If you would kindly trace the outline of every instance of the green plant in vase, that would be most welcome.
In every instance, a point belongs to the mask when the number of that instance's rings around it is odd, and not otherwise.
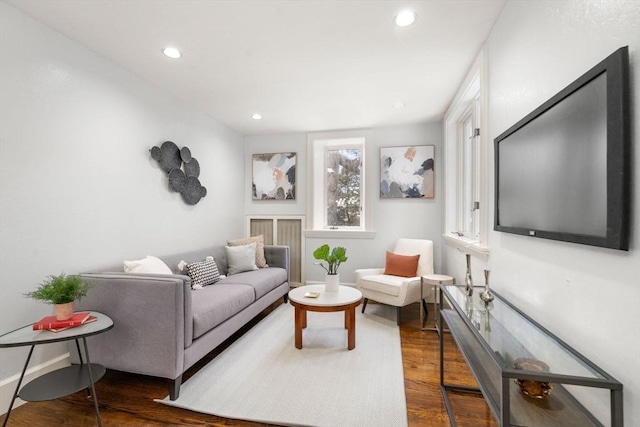
[[[85,282],[78,276],[67,276],[63,273],[58,276],[50,276],[34,291],[30,292],[25,295],[36,300],[49,304],[53,304],[55,308],[57,320],[66,320],[72,317],[74,302],[87,295],[90,285]]]
[[[339,288],[339,279],[338,268],[342,263],[347,261],[348,257],[346,255],[346,248],[342,247],[334,247],[332,250],[326,243],[316,249],[313,253],[314,258],[319,261],[315,263],[325,269],[327,273],[325,280],[325,289],[328,291],[337,291]]]

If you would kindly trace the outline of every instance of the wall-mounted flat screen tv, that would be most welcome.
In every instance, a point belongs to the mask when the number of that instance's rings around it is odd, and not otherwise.
[[[630,125],[628,48],[622,47],[496,138],[494,142],[495,154],[495,214],[494,229],[498,231],[623,250],[628,250],[629,196],[630,176]]]

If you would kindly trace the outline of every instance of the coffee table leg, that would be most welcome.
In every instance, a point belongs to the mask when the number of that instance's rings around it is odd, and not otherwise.
[[[348,308],[345,312],[345,321],[348,332],[348,350],[351,350],[355,348],[355,307],[353,306]]]
[[[294,314],[295,320],[295,346],[298,350],[302,348],[302,332],[303,324],[304,322],[306,327],[306,311],[295,305],[295,310]]]

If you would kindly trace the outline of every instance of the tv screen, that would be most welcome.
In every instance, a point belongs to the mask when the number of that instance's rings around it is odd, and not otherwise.
[[[628,250],[628,227],[629,155],[630,139],[628,94],[628,53],[626,48],[621,48],[495,139],[496,194],[495,201],[495,230],[537,237]]]

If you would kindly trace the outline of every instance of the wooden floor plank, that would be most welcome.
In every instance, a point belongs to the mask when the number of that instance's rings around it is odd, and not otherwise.
[[[165,380],[139,375],[107,370],[106,374],[96,385],[103,425],[107,427],[128,427],[185,426],[200,427],[227,426],[246,427],[271,426],[267,424],[227,419],[167,406],[152,401],[167,396],[167,384]],[[409,427],[442,427],[450,425],[439,384],[439,345],[436,331],[420,331],[418,304],[402,308],[400,329]],[[29,402],[12,411],[8,427],[47,426],[81,427],[97,425],[92,400],[86,398],[84,391],[70,396],[47,402]],[[498,425],[492,417],[489,409],[481,396],[456,395],[451,398],[456,414],[456,420],[461,427],[469,426],[478,427]],[[474,380],[451,336],[445,333],[445,347],[447,379],[463,384],[474,385]],[[212,352],[184,374],[185,381],[279,304],[275,304],[217,349]],[[0,421],[4,421],[5,416],[0,416]]]

